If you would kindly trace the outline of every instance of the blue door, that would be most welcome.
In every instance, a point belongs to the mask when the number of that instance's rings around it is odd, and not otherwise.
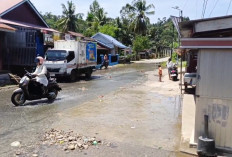
[[[40,56],[44,57],[44,50],[43,39],[41,38],[42,37],[37,35],[36,38],[36,56]]]

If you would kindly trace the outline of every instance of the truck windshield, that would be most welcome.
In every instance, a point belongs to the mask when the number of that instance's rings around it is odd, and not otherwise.
[[[46,60],[51,61],[61,61],[66,60],[67,52],[64,50],[48,50],[46,54]]]

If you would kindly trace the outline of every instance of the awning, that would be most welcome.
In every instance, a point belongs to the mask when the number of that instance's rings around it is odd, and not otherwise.
[[[0,19],[0,23],[8,24],[18,26],[29,28],[37,29],[43,31],[47,31],[59,33],[60,32],[51,28],[47,28],[33,25],[23,23],[19,22],[12,21],[3,19]]]
[[[181,44],[180,48],[191,49],[208,48],[232,48],[232,38],[181,38]]]
[[[15,32],[16,30],[16,29],[5,24],[1,23],[0,24],[0,31],[9,32]]]

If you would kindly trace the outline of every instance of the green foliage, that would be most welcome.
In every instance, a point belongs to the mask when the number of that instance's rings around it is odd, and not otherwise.
[[[96,1],[98,0],[94,0],[94,1],[90,6],[90,11],[88,13],[86,21],[87,21],[89,28],[85,30],[87,31],[83,33],[88,36],[92,35],[91,36],[95,34],[96,33],[92,34],[94,32],[98,33],[97,32],[99,31],[100,27],[105,25],[107,22],[107,16],[106,18],[107,13],[104,10],[104,8],[101,8],[98,2]]]
[[[140,35],[136,36],[135,40],[133,42],[133,51],[137,53],[140,51],[142,51],[149,48],[150,44],[149,42],[149,38],[147,36],[143,36]]]
[[[56,22],[59,20],[60,20],[61,16],[58,16],[54,15],[50,12],[47,12],[43,15],[42,15],[44,19],[50,27],[54,29],[58,29]]]
[[[172,22],[170,18],[168,19],[164,18],[161,20],[162,19],[158,19],[158,22],[155,24],[149,26],[149,38],[152,42],[151,43],[153,47],[151,47],[157,50],[155,51],[161,51],[159,50],[165,47],[172,47],[172,44],[174,47],[179,45],[175,44],[177,43],[178,37],[176,29],[174,27]]]
[[[172,55],[172,62],[175,63],[176,63],[176,62],[178,58],[178,54],[175,52],[173,52]]]
[[[99,30],[99,32],[110,35],[110,36],[115,37],[116,37],[116,33],[118,30],[119,29],[115,26],[111,24],[106,24],[102,26],[101,26]]]
[[[178,36],[177,32],[172,23],[172,20],[169,18],[158,19],[158,22],[154,24],[150,24],[149,15],[154,15],[154,5],[152,4],[147,5],[146,0],[133,0],[132,3],[124,5],[120,12],[120,16],[115,19],[107,17],[107,14],[104,9],[100,5],[97,0],[94,0],[90,6],[88,14],[86,19],[82,19],[84,15],[79,13],[75,15],[76,7],[71,0],[68,0],[66,6],[62,3],[63,13],[60,17],[49,12],[42,15],[50,27],[57,29],[63,32],[72,31],[82,33],[86,36],[90,37],[99,32],[112,36],[125,45],[133,47],[134,53],[135,51],[134,58],[138,52],[147,49],[153,49],[153,52],[159,52],[165,48],[175,48],[179,47],[178,40]],[[185,17],[184,21],[190,20]],[[150,56],[151,59],[155,56]]]
[[[61,18],[58,22],[57,25],[60,31],[61,30],[63,32],[71,31],[76,32],[77,30],[77,16],[75,14],[75,10],[76,8],[73,2],[71,1],[67,1],[67,6],[63,5],[65,4],[60,4],[62,5],[63,13],[62,17]]]
[[[162,68],[166,68],[167,67],[166,64],[168,62],[162,62],[161,65]]]
[[[153,4],[149,4],[149,5],[146,4],[146,0],[135,0],[131,2],[133,3],[131,4],[127,4],[122,8],[120,12],[123,19],[124,18],[129,19],[130,23],[130,27],[132,28],[133,32],[135,32],[137,34],[144,35],[146,34],[147,26],[150,22],[149,17],[148,19],[147,15],[154,15],[155,13],[154,8],[155,8]]]

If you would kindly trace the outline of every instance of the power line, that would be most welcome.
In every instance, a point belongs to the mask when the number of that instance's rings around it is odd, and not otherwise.
[[[228,13],[232,0],[230,0],[229,4],[226,15],[228,15]]]
[[[205,1],[206,0],[204,0],[202,10],[202,19],[203,17],[204,11]]]
[[[198,0],[196,0],[196,17],[197,19],[198,11]]]
[[[219,0],[217,0],[209,15],[209,17],[210,17],[217,4]]]
[[[208,0],[204,0],[203,6],[202,17],[203,19],[204,17],[207,6],[207,4]]]

